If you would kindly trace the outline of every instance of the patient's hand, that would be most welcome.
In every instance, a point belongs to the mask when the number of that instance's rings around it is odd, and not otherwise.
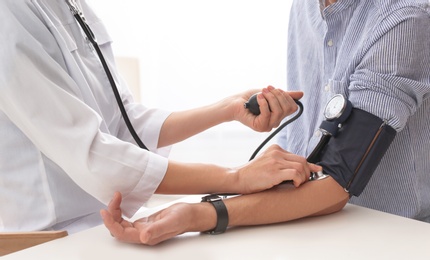
[[[194,214],[196,213],[196,209],[205,207],[209,205],[208,212],[210,212],[212,206],[206,203],[191,204],[183,203],[175,204],[148,217],[139,219],[134,222],[125,221],[122,217],[122,212],[120,206],[122,198],[118,191],[109,204],[107,210],[101,210],[101,215],[105,225],[110,232],[112,236],[121,241],[129,243],[137,243],[141,244],[154,245],[188,231],[201,231],[213,228],[212,224],[216,222],[215,215],[209,217],[207,223],[204,221],[195,221]],[[211,217],[215,219],[212,222]]]

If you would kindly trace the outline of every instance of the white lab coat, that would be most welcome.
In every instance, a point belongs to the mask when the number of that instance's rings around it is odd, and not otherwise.
[[[125,106],[137,132],[151,152],[140,149],[134,142],[124,123],[105,73],[95,53],[90,47],[64,0],[0,0],[0,7],[0,211],[0,231],[63,229],[73,232],[102,223],[98,213],[109,201],[115,191],[121,191],[124,197],[123,208],[126,215],[131,216],[149,199],[163,178],[167,168],[168,148],[162,151],[156,149],[160,129],[169,112],[145,107],[134,102],[126,85],[117,74],[111,49],[111,41],[102,23],[84,1],[78,1],[90,26],[94,32],[117,83]]]

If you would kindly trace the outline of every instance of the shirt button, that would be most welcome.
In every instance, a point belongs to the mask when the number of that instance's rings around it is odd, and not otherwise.
[[[331,39],[327,41],[327,45],[330,47],[333,46],[334,42],[333,44],[333,39],[332,41]]]
[[[329,92],[330,90],[330,85],[328,84],[324,86],[324,90],[325,92]]]

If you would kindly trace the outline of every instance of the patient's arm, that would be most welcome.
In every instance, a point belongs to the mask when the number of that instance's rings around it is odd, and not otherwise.
[[[230,220],[229,225],[233,226],[256,225],[283,222],[310,216],[325,215],[341,210],[349,199],[349,195],[330,177],[325,179],[305,183],[299,188],[294,188],[290,186],[281,186],[267,191],[234,198],[225,201],[229,214]]]
[[[241,226],[258,225],[283,222],[306,217],[329,214],[341,210],[349,199],[349,194],[330,177],[323,180],[308,182],[297,188],[288,185],[284,185],[262,192],[247,195],[239,196],[224,200],[229,216],[229,226]],[[141,219],[131,223],[122,219],[120,207],[121,197],[117,192],[106,210],[101,212],[105,225],[114,237],[121,241],[153,245],[183,233],[193,231],[204,231],[213,229],[216,224],[216,213],[214,207],[208,203],[197,203],[193,204],[183,203],[175,204],[146,218]]]

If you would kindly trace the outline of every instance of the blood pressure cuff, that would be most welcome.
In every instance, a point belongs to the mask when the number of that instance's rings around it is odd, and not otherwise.
[[[391,143],[396,135],[396,131],[382,120],[374,115],[359,109],[354,108],[348,118],[343,124],[335,138],[332,136],[327,144],[321,152],[318,164],[322,166],[325,174],[329,175],[337,181],[352,196],[359,196],[364,189]]]

